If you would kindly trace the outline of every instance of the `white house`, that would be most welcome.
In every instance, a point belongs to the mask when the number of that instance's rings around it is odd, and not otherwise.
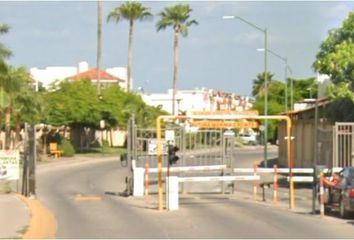
[[[40,69],[36,67],[30,69],[31,78],[36,90],[37,90],[40,85],[47,89],[53,83],[57,81],[59,82],[70,77],[75,76],[82,73],[87,72],[91,70],[88,63],[83,61],[83,62],[78,63],[78,66],[50,66],[43,69]],[[112,68],[108,68],[101,71],[106,72],[119,80],[119,86],[124,89],[128,88],[127,87],[127,72],[126,68],[120,67],[116,67]],[[96,80],[92,78],[93,81],[98,81]]]
[[[175,109],[175,113],[179,113],[183,112],[189,115],[196,112],[230,111],[244,111],[249,110],[252,106],[252,99],[249,97],[238,96],[234,94],[203,88],[199,89],[197,88],[192,90],[177,90],[176,95]],[[143,100],[149,105],[156,106],[154,107],[160,106],[164,110],[172,114],[172,89],[170,89],[165,93],[142,94]]]

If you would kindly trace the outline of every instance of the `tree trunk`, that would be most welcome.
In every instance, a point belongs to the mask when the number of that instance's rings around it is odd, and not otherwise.
[[[16,133],[14,143],[14,144],[12,145],[17,146],[17,144],[20,140],[20,133],[21,127],[20,122],[21,124],[20,119],[20,115],[18,114],[16,114],[16,122],[15,131]]]
[[[101,67],[101,63],[102,43],[102,4],[101,0],[98,0],[97,3],[97,47],[96,66],[97,70],[96,81],[96,89],[97,95],[98,97],[101,93],[100,71]]]
[[[176,114],[175,110],[176,94],[176,83],[178,78],[178,74],[179,56],[179,31],[177,30],[175,31],[174,42],[174,66],[173,81],[172,100],[172,115],[174,115]]]
[[[11,141],[11,130],[10,126],[11,118],[11,108],[9,105],[6,109],[5,116],[5,149],[10,149]]]
[[[129,32],[128,47],[128,61],[127,78],[127,90],[128,92],[131,91],[132,87],[132,60],[133,56],[132,55],[133,41],[133,37],[134,21],[132,20],[130,20]]]

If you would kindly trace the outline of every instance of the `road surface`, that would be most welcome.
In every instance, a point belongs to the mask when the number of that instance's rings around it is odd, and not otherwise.
[[[157,211],[156,195],[151,196],[147,199],[134,197],[121,197],[117,193],[123,191],[125,186],[124,180],[126,169],[121,167],[116,157],[115,159],[100,159],[86,161],[48,164],[39,166],[37,179],[38,183],[37,188],[38,198],[55,214],[58,224],[57,238],[197,238],[352,238],[354,234],[354,220],[346,220],[330,217],[321,218],[317,215],[291,212],[285,208],[277,207],[260,201],[254,202],[250,194],[238,193],[232,195],[210,194],[203,194],[183,195],[180,199],[180,209],[176,211]]]

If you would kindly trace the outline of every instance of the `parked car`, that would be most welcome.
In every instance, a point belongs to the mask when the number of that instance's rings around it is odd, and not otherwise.
[[[256,145],[257,143],[257,139],[256,134],[244,133],[242,133],[238,135],[241,140],[244,144],[252,145]]]
[[[338,173],[341,179],[340,183],[333,187],[325,187],[325,210],[337,210],[342,218],[347,218],[350,214],[354,213],[354,167],[345,167]],[[328,172],[331,173],[331,171]]]

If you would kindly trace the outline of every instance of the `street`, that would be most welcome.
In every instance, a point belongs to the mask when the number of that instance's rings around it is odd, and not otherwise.
[[[251,194],[236,191],[233,195],[227,194],[185,194],[180,197],[180,209],[176,211],[157,211],[157,195],[151,195],[147,198],[129,197],[122,197],[117,194],[125,189],[124,177],[127,169],[121,167],[117,158],[105,158],[78,162],[69,160],[62,162],[40,165],[38,169],[38,198],[54,213],[58,225],[57,238],[351,238],[354,233],[354,220],[344,220],[334,217],[326,217],[322,218],[318,215],[312,215],[308,212],[292,212],[283,206],[275,206],[269,203],[260,201],[254,201]]]

